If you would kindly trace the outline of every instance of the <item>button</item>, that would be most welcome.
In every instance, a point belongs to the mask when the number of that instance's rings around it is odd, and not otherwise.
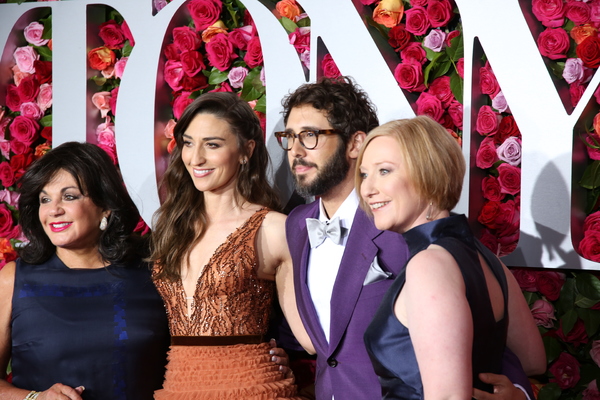
[[[334,368],[338,365],[338,361],[334,358],[330,358],[329,360],[328,358],[328,365],[333,368]]]

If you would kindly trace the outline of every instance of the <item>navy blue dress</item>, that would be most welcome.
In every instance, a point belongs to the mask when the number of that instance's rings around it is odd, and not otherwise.
[[[439,245],[452,254],[461,270],[466,285],[466,296],[472,311],[474,331],[474,338],[472,358],[473,366],[473,383],[474,387],[491,392],[492,387],[481,382],[476,375],[482,372],[501,373],[502,358],[505,347],[508,320],[506,316],[496,323],[489,297],[484,274],[480,266],[477,250],[481,253],[499,282],[504,294],[505,310],[508,310],[507,301],[508,292],[506,278],[501,264],[494,255],[473,236],[464,215],[457,215],[424,224],[416,227],[403,234],[409,248],[411,258],[432,244]],[[405,282],[405,269],[403,269],[385,295],[381,305],[365,334],[365,343],[375,370],[382,386],[383,399],[423,399],[423,388],[420,374],[409,331],[396,317],[393,312],[394,304]]]
[[[113,265],[99,269],[70,269],[55,255],[42,265],[32,265],[17,259],[11,323],[13,384],[20,388],[42,391],[59,382],[74,387],[84,385],[83,399],[91,400],[152,399],[154,391],[162,386],[169,340],[168,326],[163,302],[156,290],[147,264],[140,262],[129,265]]]

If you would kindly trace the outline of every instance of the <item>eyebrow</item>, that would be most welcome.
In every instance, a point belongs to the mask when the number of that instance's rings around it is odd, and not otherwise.
[[[205,142],[207,141],[218,140],[224,141],[227,139],[220,137],[207,137],[200,139]],[[186,138],[193,139],[191,136],[184,133],[182,136]]]
[[[71,189],[75,189],[81,192],[81,190],[76,186],[69,186],[61,189],[61,193],[63,193],[68,190]],[[40,192],[40,194],[48,194],[43,188]]]
[[[320,128],[313,126],[304,126],[300,128],[299,132],[311,130],[319,130],[334,129],[332,128]],[[285,133],[293,133],[294,131],[294,130],[290,128],[286,128],[288,129],[285,129]]]

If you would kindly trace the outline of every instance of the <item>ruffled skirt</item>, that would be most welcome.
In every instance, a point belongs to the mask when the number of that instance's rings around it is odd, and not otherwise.
[[[171,346],[168,356],[168,361],[163,388],[155,392],[154,398],[158,400],[189,400],[208,399],[223,400],[227,399],[244,400],[290,399],[301,400],[296,394],[297,390],[292,378],[286,379],[275,363],[271,361],[270,348],[268,342],[259,344],[243,344],[227,346]]]

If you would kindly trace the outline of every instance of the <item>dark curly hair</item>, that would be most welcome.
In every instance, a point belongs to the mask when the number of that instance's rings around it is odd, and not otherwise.
[[[375,107],[366,94],[354,81],[351,77],[343,77],[336,78],[323,78],[314,83],[305,84],[284,98],[282,102],[283,108],[284,123],[286,124],[290,113],[293,108],[305,105],[310,105],[316,109],[325,111],[328,120],[332,127],[341,131],[341,136],[346,144],[355,133],[359,131],[367,133],[379,125]]]
[[[105,151],[92,143],[68,142],[57,146],[32,164],[19,181],[20,192],[19,205],[20,218],[19,222],[23,232],[30,242],[19,250],[19,256],[25,261],[32,264],[40,264],[48,260],[55,253],[56,248],[45,233],[39,218],[40,193],[59,171],[64,170],[73,176],[82,194],[89,197],[95,205],[102,209],[111,211],[106,229],[101,232],[98,245],[98,250],[103,260],[115,264],[126,262],[135,257],[143,257],[147,251],[139,235],[133,233],[140,217],[138,210],[128,193],[118,171]]]

